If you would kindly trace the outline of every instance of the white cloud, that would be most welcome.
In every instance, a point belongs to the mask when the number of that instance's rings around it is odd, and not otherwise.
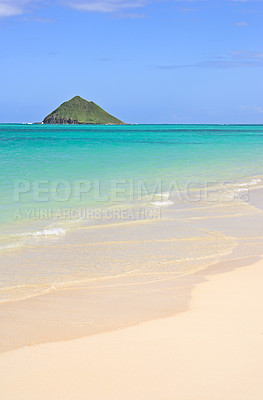
[[[252,51],[238,50],[240,51],[235,51],[230,53],[229,56],[234,59],[237,60],[246,60],[262,62],[263,60],[263,53],[262,51],[256,52],[258,51]]]
[[[136,0],[132,1],[126,0],[70,0],[68,1],[63,1],[64,4],[81,11],[92,11],[110,13],[118,12],[129,9],[133,9],[144,6],[150,1],[144,0]]]
[[[23,12],[21,8],[18,6],[6,3],[7,2],[0,2],[0,17],[4,17],[17,15],[22,13]]]
[[[111,13],[123,13],[130,10],[139,8],[144,6],[151,2],[155,1],[157,0],[55,0],[58,4],[66,6],[82,11],[98,12]],[[41,3],[41,0],[0,0],[0,17],[9,17],[24,14],[32,8],[33,4],[37,2]],[[138,15],[134,14],[135,18]]]
[[[131,10],[143,7],[152,2],[168,1],[180,4],[187,4],[189,5],[194,3],[218,1],[220,0],[55,0],[55,3],[70,7],[77,10],[82,11],[93,12],[116,13],[124,15]],[[29,11],[36,2],[49,4],[49,1],[37,0],[0,0],[0,17],[9,17],[23,14]],[[226,0],[229,2],[245,3],[252,2],[263,2],[263,0]],[[236,26],[245,26],[246,22],[236,22]],[[186,9],[186,11],[194,11],[191,7],[190,9]],[[134,14],[136,18],[138,14]]]
[[[0,17],[8,17],[22,14],[27,11],[27,6],[36,1],[34,0],[0,0]]]
[[[239,21],[241,22],[236,22],[235,25],[238,26],[243,27],[248,26],[248,23],[244,21]]]
[[[256,2],[258,3],[263,1],[263,0],[231,0],[232,2],[241,3],[256,3]]]
[[[166,64],[155,66],[155,68],[165,70],[173,70],[181,68],[215,68],[219,69],[226,68],[242,68],[244,67],[249,68],[253,68],[258,67],[263,68],[263,52],[248,51],[242,50],[238,50],[240,51],[235,51],[228,54],[224,56],[218,56],[204,61],[200,61],[196,63],[190,64],[171,64],[173,65]]]
[[[246,111],[250,111],[259,113],[263,113],[263,107],[255,105],[253,106],[248,106],[244,105],[240,107],[242,108],[241,109]]]

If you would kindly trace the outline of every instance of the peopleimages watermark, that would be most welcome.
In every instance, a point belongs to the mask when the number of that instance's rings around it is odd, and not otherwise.
[[[68,220],[108,220],[124,220],[133,221],[142,219],[145,220],[161,219],[161,209],[156,207],[143,207],[141,208],[63,208],[59,209],[47,208],[26,208],[16,209],[14,216],[15,220],[55,220],[59,221]]]
[[[14,180],[13,199],[16,203],[33,202],[34,204],[43,203],[68,203],[73,204],[83,203],[87,204],[116,203],[134,203],[149,201],[160,205],[169,199],[174,202],[181,201],[186,201],[195,202],[202,201],[211,202],[222,201],[226,202],[236,200],[247,202],[249,194],[248,188],[243,184],[239,185],[233,182],[227,181],[201,182],[203,181],[191,181],[181,184],[174,180],[169,181],[157,180],[152,181],[136,179],[88,180],[74,180],[72,181],[64,179],[58,180],[50,180],[45,179],[37,181],[21,180]]]

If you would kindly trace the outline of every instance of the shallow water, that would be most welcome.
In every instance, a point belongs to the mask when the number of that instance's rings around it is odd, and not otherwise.
[[[1,190],[0,207],[1,230],[0,235],[0,302],[21,299],[63,288],[97,282],[101,285],[107,280],[125,276],[147,276],[151,279],[161,279],[166,275],[176,275],[188,274],[237,253],[245,256],[257,253],[261,254],[263,230],[260,200],[253,204],[250,199],[256,188],[262,186],[263,162],[263,126],[236,126],[147,125],[125,126],[53,126],[31,125],[0,125],[0,143],[1,165],[0,186]]]

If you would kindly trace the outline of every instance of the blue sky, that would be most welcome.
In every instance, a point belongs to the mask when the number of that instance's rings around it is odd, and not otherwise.
[[[0,103],[0,122],[40,121],[62,102],[76,95],[92,100],[117,117],[129,123],[263,123],[263,0],[81,0],[0,0],[0,43],[1,53],[0,74],[1,80]]]

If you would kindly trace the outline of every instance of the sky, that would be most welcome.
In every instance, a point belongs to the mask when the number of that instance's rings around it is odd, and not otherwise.
[[[51,0],[0,0],[0,122],[33,122],[40,121],[63,102],[77,95],[93,101],[115,116],[128,123],[218,123],[263,124],[263,0]]]

